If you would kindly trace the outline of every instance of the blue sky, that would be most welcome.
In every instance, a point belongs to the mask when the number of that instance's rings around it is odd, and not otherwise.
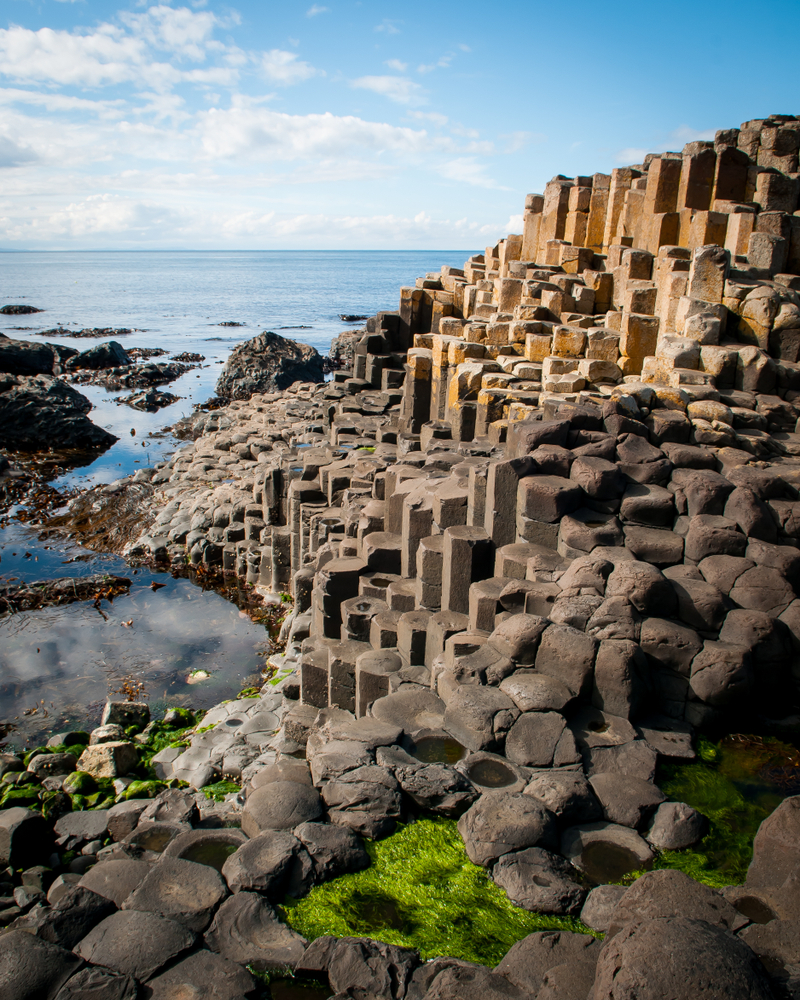
[[[639,161],[645,152],[666,150],[769,113],[800,113],[796,50],[800,3],[675,1],[668,4],[583,2],[404,3],[334,0],[310,2],[112,2],[108,0],[4,0],[0,20],[0,248],[473,249],[519,229],[525,193],[541,190],[553,174],[588,174]]]

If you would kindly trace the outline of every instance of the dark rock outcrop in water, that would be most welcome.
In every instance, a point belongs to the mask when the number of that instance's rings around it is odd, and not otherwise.
[[[44,310],[28,305],[22,304],[8,304],[0,308],[0,314],[5,315],[28,315],[43,312]]]
[[[97,370],[129,365],[133,362],[121,345],[115,341],[108,341],[94,346],[71,357],[66,365],[69,371],[86,369]]]
[[[0,447],[10,450],[75,449],[106,448],[119,439],[92,423],[86,415],[91,408],[91,403],[86,397],[56,378],[42,374],[33,376],[0,374]]]
[[[73,349],[47,343],[37,344],[12,339],[0,334],[0,372],[21,375],[54,374],[55,368],[64,364],[78,352]]]
[[[216,390],[218,396],[227,399],[247,400],[255,393],[270,392],[287,388],[295,382],[322,383],[324,376],[323,359],[313,347],[284,338],[270,331],[266,331],[238,346],[232,353],[217,383]]]

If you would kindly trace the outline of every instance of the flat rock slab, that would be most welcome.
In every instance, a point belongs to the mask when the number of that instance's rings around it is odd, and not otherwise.
[[[209,866],[175,858],[163,858],[151,870],[142,882],[121,905],[124,910],[146,911],[176,921],[194,931],[201,931],[207,927],[215,910],[228,894],[228,889],[220,875]]]
[[[66,949],[72,949],[93,927],[117,909],[112,901],[80,885],[74,885],[69,888],[52,907],[33,908],[25,919],[27,925],[41,939]]]
[[[41,940],[37,937],[22,930],[13,930],[3,935],[0,951],[0,996],[9,1000],[39,1000],[56,996],[61,987],[82,965],[81,959],[65,949]]]
[[[307,945],[306,940],[281,921],[273,908],[263,896],[250,892],[240,892],[225,901],[220,907],[205,935],[205,942],[208,948],[226,958],[241,965],[250,965],[259,971],[294,967],[301,958]]]
[[[402,690],[375,701],[372,706],[372,712],[375,718],[399,727],[411,735],[421,730],[441,728],[446,707],[444,703],[433,691],[421,690]]]
[[[242,830],[252,839],[265,830],[290,830],[301,823],[315,820],[321,816],[323,808],[319,793],[312,787],[293,781],[277,781],[254,790],[247,800],[242,813]]]
[[[666,997],[696,997],[713,994],[715,1000],[771,1000],[774,996],[760,962],[754,953],[732,933],[703,921],[677,917],[633,923],[605,943],[598,960],[593,996],[595,1000],[618,1000],[635,996],[639,1000],[662,1000]]]
[[[54,829],[56,836],[61,839],[74,838],[80,841],[90,841],[104,838],[108,830],[108,820],[110,810],[85,810],[81,811],[68,813],[60,818],[55,824]]]
[[[108,968],[145,982],[154,975],[168,962],[193,945],[196,939],[195,934],[182,924],[143,911],[120,911],[111,915],[94,928],[75,948],[76,953],[90,963]]]
[[[203,949],[178,962],[165,972],[150,981],[148,985],[147,1000],[182,1000],[189,997],[208,997],[214,1000],[240,1000],[244,997],[252,995],[256,984],[253,976],[239,965],[213,952]]]
[[[655,811],[660,804],[665,801],[665,796],[654,784],[629,775],[607,772],[594,775],[588,780],[602,806],[604,818],[608,821],[633,828],[639,828]]]
[[[79,884],[112,901],[119,907],[124,901],[145,879],[152,867],[151,862],[136,860],[111,860],[98,863],[82,876]]]

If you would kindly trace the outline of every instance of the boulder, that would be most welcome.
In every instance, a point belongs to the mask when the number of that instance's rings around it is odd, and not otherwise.
[[[321,882],[369,867],[370,859],[362,840],[354,831],[346,827],[316,822],[309,822],[298,825],[293,832],[303,845],[311,858],[317,881]]]
[[[492,880],[504,889],[510,900],[516,905],[535,912],[561,915],[576,914],[580,911],[587,891],[574,880],[575,868],[559,856],[535,847],[521,851],[504,854],[492,868]]]
[[[58,993],[54,1000],[137,1000],[139,993],[137,983],[131,976],[119,974],[96,966],[83,968],[70,978]]]
[[[600,945],[593,936],[563,931],[542,931],[531,934],[514,944],[494,970],[529,996],[535,996],[547,972],[551,969],[566,963],[587,965],[593,971],[600,951]]]
[[[9,1000],[48,1000],[55,997],[59,990],[82,965],[81,959],[69,951],[50,943],[22,930],[13,930],[3,934],[0,952],[0,995]]]
[[[40,814],[23,807],[13,807],[0,810],[0,864],[18,869],[26,869],[51,855],[53,847],[53,834],[49,825]]]
[[[598,885],[589,892],[580,913],[580,919],[582,923],[594,930],[605,933],[609,926],[614,910],[627,890],[625,886],[613,885]]]
[[[666,869],[646,873],[635,881],[620,900],[612,915],[607,936],[612,937],[627,925],[658,918],[682,917],[706,922],[727,930],[735,931],[747,921],[720,893],[680,872]]]
[[[477,797],[478,793],[473,785],[467,778],[454,768],[443,764],[432,763],[407,766],[395,766],[394,773],[403,792],[422,810],[449,817],[458,817],[468,808]]]
[[[202,931],[209,923],[215,910],[228,894],[228,890],[221,876],[209,866],[179,859],[162,857],[139,885],[122,904],[122,909],[153,913],[177,922],[194,931]]]
[[[788,879],[800,873],[800,796],[796,795],[784,800],[773,813],[761,823],[753,843],[753,859],[749,867],[746,881],[747,887],[778,887]]]
[[[559,712],[572,700],[573,694],[565,684],[556,678],[528,669],[521,669],[506,677],[499,685],[501,691],[509,697],[521,712],[538,712],[552,710]]]
[[[185,790],[177,789],[165,789],[151,802],[147,804],[140,817],[140,822],[159,822],[186,823],[193,825],[199,821],[200,815],[194,796]]]
[[[322,802],[316,789],[294,781],[277,781],[254,790],[248,798],[242,812],[242,830],[252,839],[265,830],[290,830],[301,823],[315,820],[322,814]]]
[[[415,950],[403,948],[364,938],[322,936],[309,945],[296,968],[297,975],[309,974],[319,978],[327,974],[330,985],[337,993],[360,990],[365,994],[380,997],[384,1000],[403,1000],[412,976],[419,963],[419,955]]]
[[[67,370],[72,371],[87,369],[94,370],[99,370],[131,365],[132,360],[118,341],[109,341],[95,345],[88,349],[72,356],[67,363]]]
[[[86,415],[93,406],[86,397],[59,379],[47,375],[25,376],[0,376],[0,447],[21,451],[44,450],[56,447],[66,449],[105,449],[118,440],[116,436],[94,424]]]
[[[589,782],[581,771],[553,769],[534,774],[526,788],[524,794],[533,796],[545,805],[563,825],[574,825],[593,821],[601,818],[602,812],[600,805]]]
[[[50,908],[45,907],[41,908],[34,907],[20,925],[25,929],[29,929],[41,939],[70,950],[97,924],[115,911],[116,907],[112,901],[80,885],[73,885],[66,890]]]
[[[458,829],[464,841],[467,854],[475,864],[486,866],[505,854],[539,845],[550,847],[554,845],[555,831],[555,817],[542,803],[531,796],[513,793],[499,792],[489,796],[483,796],[458,820]]]
[[[680,850],[695,844],[705,836],[708,828],[708,822],[704,816],[685,803],[679,802],[663,802],[654,813],[652,820],[645,834],[646,839],[658,850]]]
[[[142,981],[148,980],[168,962],[192,946],[196,935],[184,925],[148,912],[129,910],[112,914],[95,927],[75,948],[76,955],[95,965],[100,965]],[[130,946],[134,940],[137,944],[135,948]]]
[[[36,343],[13,339],[0,334],[0,372],[15,375],[32,376],[40,374],[52,375],[54,367],[57,361],[53,346],[46,343]]]
[[[205,946],[231,961],[250,966],[258,971],[267,971],[294,967],[303,955],[307,942],[280,919],[277,913],[265,898],[257,893],[242,891],[226,900],[220,907],[205,935]]]
[[[144,880],[153,866],[149,861],[114,859],[100,862],[94,866],[81,877],[80,885],[114,902],[119,907],[124,901]]]
[[[301,895],[313,883],[314,875],[312,860],[298,838],[287,831],[268,830],[249,840],[229,856],[222,867],[222,874],[232,892],[251,891],[262,893],[270,900],[280,901],[287,892],[294,896]],[[313,824],[300,824],[307,827]]]
[[[253,995],[256,983],[252,975],[238,964],[206,949],[201,949],[176,963],[148,983],[148,1000],[176,1000],[184,997],[209,996],[211,986],[213,1000],[236,1000]]]
[[[436,975],[424,996],[424,1000],[525,1000],[530,995],[510,983],[505,978],[494,973],[488,968],[461,963],[449,965]]]
[[[402,801],[399,784],[390,772],[379,766],[365,766],[357,768],[326,784],[322,790],[322,796],[329,813],[331,822],[348,827],[360,835],[373,840],[392,833],[401,814]]]
[[[226,400],[247,400],[255,393],[267,393],[285,389],[297,381],[318,383],[324,381],[323,359],[313,347],[284,338],[272,332],[263,332],[250,340],[238,345],[231,353],[216,386],[216,394]]]
[[[537,767],[547,767],[552,764],[556,747],[564,730],[566,722],[563,716],[556,711],[528,712],[520,716],[508,732],[505,743],[505,754],[508,759],[519,765]]]
[[[501,747],[505,735],[520,713],[509,697],[497,688],[471,684],[460,684],[449,698],[443,720],[443,727],[464,746],[472,750],[495,750]],[[514,618],[528,617],[519,615]]]
[[[635,829],[641,827],[665,798],[662,792],[653,784],[625,774],[609,772],[594,774],[589,781],[602,807],[604,818],[609,822]]]
[[[663,1000],[677,998],[691,1000],[706,993],[718,1000],[773,1000],[774,996],[760,962],[748,947],[727,930],[696,919],[675,917],[645,920],[631,924],[613,938],[607,939],[598,959],[593,1000]]]
[[[138,763],[139,756],[137,746],[131,742],[119,741],[114,741],[86,747],[78,762],[78,769],[87,773],[96,778],[114,778],[127,775]]]

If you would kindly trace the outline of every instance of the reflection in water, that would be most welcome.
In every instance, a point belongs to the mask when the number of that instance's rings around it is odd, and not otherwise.
[[[14,615],[0,620],[0,722],[15,724],[9,742],[13,745],[31,744],[42,735],[72,727],[86,729],[98,724],[103,701],[129,677],[143,684],[153,708],[185,704],[202,709],[236,693],[247,678],[260,670],[264,662],[257,654],[266,648],[266,630],[213,591],[203,591],[189,581],[139,570],[129,595],[120,597],[111,604],[103,601],[100,612],[87,602]],[[189,685],[191,671],[207,670],[210,679]],[[153,592],[150,585],[155,579],[164,586]]]

